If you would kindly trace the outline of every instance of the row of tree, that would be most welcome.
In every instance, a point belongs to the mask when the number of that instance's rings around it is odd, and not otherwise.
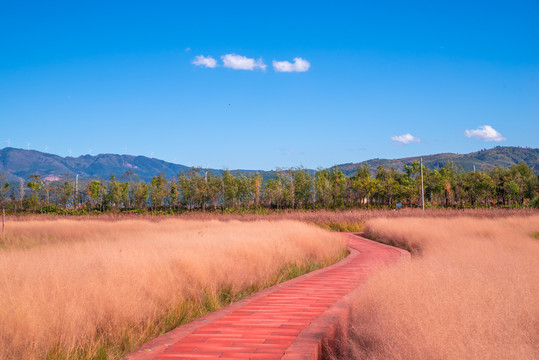
[[[361,167],[352,177],[347,177],[337,167],[312,171],[303,168],[277,169],[271,179],[264,181],[260,173],[250,177],[242,175],[235,176],[229,171],[217,173],[198,168],[191,168],[172,178],[166,178],[163,173],[158,174],[148,183],[141,181],[133,171],[128,171],[119,178],[112,174],[109,180],[99,179],[77,182],[68,175],[61,181],[46,181],[39,175],[31,175],[28,180],[13,184],[5,181],[5,176],[0,175],[0,205],[8,209],[48,212],[60,209],[69,210],[91,209],[100,211],[115,210],[166,210],[173,211],[242,208],[310,209],[323,208],[419,206],[421,202],[421,169],[419,163],[404,166],[403,172],[380,166],[373,175],[367,167]],[[509,168],[497,167],[490,171],[474,171],[466,172],[451,162],[439,169],[423,168],[424,179],[423,183],[425,203],[449,207],[527,205],[538,205],[539,177],[524,162]]]

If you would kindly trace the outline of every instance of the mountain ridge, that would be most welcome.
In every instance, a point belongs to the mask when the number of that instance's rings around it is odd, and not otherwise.
[[[158,159],[143,156],[110,154],[84,155],[77,157],[62,157],[58,155],[31,150],[19,149],[8,147],[0,150],[0,174],[6,174],[8,181],[27,179],[30,174],[38,174],[43,177],[60,178],[66,174],[73,176],[78,175],[82,178],[103,178],[108,179],[111,173],[119,177],[127,171],[132,170],[142,181],[150,181],[152,177],[163,171],[167,177],[175,176],[190,167],[184,165],[171,163]],[[418,160],[422,157],[424,165],[432,169],[440,168],[450,161],[468,171],[475,166],[477,170],[490,170],[496,166],[508,167],[523,161],[535,171],[539,172],[539,148],[507,147],[498,147],[465,154],[444,153],[393,159],[381,159],[377,158],[361,162],[335,165],[348,176],[354,174],[360,166],[367,166],[373,174],[378,166],[392,167],[401,172],[404,166]],[[235,174],[251,174],[260,172],[265,179],[272,177],[273,171],[245,170],[230,170]],[[221,174],[223,170],[209,169]]]
[[[84,155],[77,157],[62,157],[58,155],[40,152],[35,150],[28,150],[12,148],[2,148],[0,152],[0,174],[5,173],[10,180],[23,178],[27,179],[30,174],[38,174],[44,177],[50,176],[61,177],[66,174],[73,176],[78,175],[82,178],[108,178],[112,173],[119,177],[127,171],[132,170],[144,181],[151,180],[152,176],[162,171],[168,176],[176,175],[189,167],[182,165],[169,163],[158,159],[149,158],[142,156],[109,154],[89,155]]]
[[[351,175],[357,171],[361,166],[367,166],[373,174],[378,166],[392,167],[401,172],[405,164],[408,165],[423,158],[423,164],[432,169],[437,169],[443,167],[446,163],[451,162],[467,171],[473,170],[475,165],[476,170],[483,170],[488,171],[497,166],[505,167],[509,167],[523,161],[536,172],[539,172],[539,148],[511,147],[506,147],[499,146],[489,149],[484,149],[474,152],[462,154],[449,153],[444,153],[393,159],[373,159],[357,163],[350,163],[338,165],[338,168],[346,175]]]

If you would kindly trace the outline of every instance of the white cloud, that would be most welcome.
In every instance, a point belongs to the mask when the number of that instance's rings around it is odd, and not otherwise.
[[[277,61],[273,60],[272,64],[275,71],[278,72],[305,72],[309,70],[311,64],[307,61],[301,58],[295,57],[293,63],[286,61]]]
[[[493,141],[498,142],[506,139],[497,131],[489,125],[480,126],[476,129],[469,130],[469,129],[465,130],[465,137],[472,138],[484,141]]]
[[[227,54],[222,56],[221,56],[224,66],[230,68],[238,70],[254,70],[257,68],[261,69],[265,71],[267,66],[263,63],[262,59],[255,60],[255,59],[235,54]]]
[[[206,57],[202,55],[198,55],[193,59],[192,64],[199,66],[210,68],[214,68],[217,66],[217,62],[213,57],[209,56]]]
[[[421,139],[410,134],[411,133],[407,133],[402,135],[396,136],[392,136],[391,139],[395,144],[402,145],[408,144],[414,142],[421,142]]]

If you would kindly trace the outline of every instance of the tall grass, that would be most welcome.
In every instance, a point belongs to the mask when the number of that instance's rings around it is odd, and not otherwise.
[[[514,209],[516,208],[504,209],[495,208],[487,209],[443,209],[428,208],[424,211],[417,208],[404,208],[397,210],[361,210],[357,209],[347,210],[275,210],[262,214],[254,213],[238,213],[202,212],[198,211],[186,212],[179,215],[136,215],[125,213],[110,213],[94,215],[82,215],[78,216],[41,214],[9,215],[7,224],[8,230],[12,223],[19,221],[42,220],[46,219],[50,220],[67,219],[81,221],[94,220],[111,221],[141,219],[153,222],[157,222],[173,218],[197,220],[242,221],[246,222],[259,221],[272,221],[291,220],[315,224],[326,229],[336,231],[347,231],[352,232],[363,231],[365,222],[370,219],[382,217],[389,218],[415,217],[426,218],[449,218],[466,216],[472,218],[496,218],[512,216],[530,216],[539,215],[539,209],[528,208]]]
[[[350,345],[339,357],[363,359],[539,359],[539,242],[533,237],[539,230],[539,216],[488,219],[467,217],[449,218],[426,218],[372,219],[366,222],[367,232],[376,239],[411,249],[415,254],[410,262],[383,271],[373,278],[357,299],[350,321]]]
[[[4,245],[0,252],[0,359],[87,358],[118,358],[160,333],[208,310],[212,310],[229,301],[273,283],[301,270],[334,262],[343,252],[346,247],[340,238],[313,226],[292,221],[270,222],[258,221],[252,222],[184,221],[176,219],[167,219],[157,222],[138,220],[111,221],[62,219],[55,221],[20,221],[10,223]]]

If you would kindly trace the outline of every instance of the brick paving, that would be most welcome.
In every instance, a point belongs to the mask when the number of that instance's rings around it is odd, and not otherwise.
[[[351,293],[365,283],[369,275],[382,265],[388,265],[402,259],[409,259],[410,254],[403,250],[371,241],[356,234],[344,234],[351,254],[340,262],[324,269],[318,270],[272,287],[176,329],[147,343],[123,359],[128,360],[160,359],[158,360],[184,359],[318,359],[320,354],[322,339],[330,335],[340,320],[344,320],[350,307]]]

